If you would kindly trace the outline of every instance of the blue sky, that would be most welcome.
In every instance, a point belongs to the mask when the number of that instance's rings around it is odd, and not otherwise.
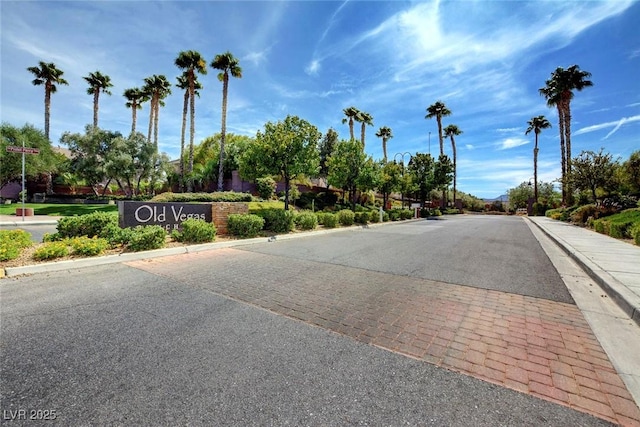
[[[382,125],[392,128],[394,136],[388,143],[389,157],[405,152],[429,152],[439,154],[436,120],[425,120],[426,107],[441,99],[453,113],[442,122],[457,125],[464,133],[456,138],[458,153],[458,189],[481,197],[494,198],[533,176],[533,135],[524,135],[529,118],[544,114],[554,126],[540,135],[539,179],[549,182],[561,176],[556,110],[548,109],[538,90],[556,67],[577,64],[592,75],[594,86],[576,94],[572,104],[573,156],[584,150],[604,150],[625,160],[640,144],[640,1],[470,1],[408,1],[234,1],[101,1],[1,1],[1,91],[0,120],[20,126],[27,122],[43,128],[43,87],[34,87],[26,68],[42,61],[56,63],[69,83],[52,96],[51,139],[55,145],[64,131],[81,132],[92,119],[92,98],[82,77],[97,70],[111,77],[113,95],[100,98],[100,127],[129,133],[131,116],[122,94],[126,88],[142,86],[144,77],[164,73],[173,84],[180,72],[173,63],[180,50],[198,50],[210,63],[215,55],[230,50],[240,61],[244,77],[230,80],[227,131],[254,136],[268,121],[279,121],[291,113],[313,123],[323,134],[331,126],[346,140],[349,127],[341,122],[344,108],[354,106],[373,115],[374,127],[367,127],[366,151],[379,160],[382,156],[381,140],[374,135]],[[204,88],[196,102],[196,141],[220,131],[221,85],[213,70],[200,78]],[[160,114],[160,149],[174,158],[179,154],[182,95],[175,87]],[[139,130],[147,130],[148,106],[139,113]],[[451,156],[451,144],[445,141],[445,152]]]

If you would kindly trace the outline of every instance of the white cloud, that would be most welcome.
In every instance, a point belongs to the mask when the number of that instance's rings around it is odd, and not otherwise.
[[[530,141],[526,139],[522,138],[508,138],[499,143],[499,148],[500,150],[504,150],[509,149],[528,144],[530,143]]]
[[[305,72],[309,75],[317,75],[321,67],[320,61],[316,60],[312,60],[309,64],[305,69]]]
[[[621,118],[620,120],[603,123],[595,125],[588,126],[580,129],[575,132],[574,135],[578,135],[592,132],[612,127],[614,128],[602,139],[607,139],[616,132],[617,132],[622,125],[633,122],[640,121],[640,114],[635,116]]]

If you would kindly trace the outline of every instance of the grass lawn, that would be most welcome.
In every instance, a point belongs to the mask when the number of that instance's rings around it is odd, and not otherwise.
[[[99,204],[58,204],[36,203],[25,203],[25,208],[33,208],[35,216],[36,215],[69,216],[88,214],[96,211],[103,212],[112,212],[117,213],[118,209],[117,205]],[[0,204],[0,215],[14,215],[17,208],[22,207],[22,203],[14,203],[9,205]]]
[[[260,202],[248,202],[248,208],[250,213],[254,213],[261,210],[266,209],[284,209],[284,202],[280,201],[264,201]]]

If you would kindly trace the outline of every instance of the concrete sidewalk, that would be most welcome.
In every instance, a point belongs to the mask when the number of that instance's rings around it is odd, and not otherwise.
[[[38,215],[28,216],[4,215],[0,215],[0,228],[5,227],[18,227],[23,224],[34,225],[55,225],[62,216],[56,216]]]
[[[594,231],[545,217],[527,217],[557,244],[591,276],[623,310],[633,320],[640,326],[640,247],[598,233]]]

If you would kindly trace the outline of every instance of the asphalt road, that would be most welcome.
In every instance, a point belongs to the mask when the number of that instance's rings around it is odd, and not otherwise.
[[[55,420],[45,425],[374,425],[575,426],[608,425],[604,421],[579,412],[391,352],[224,297],[192,281],[166,277],[120,264],[0,280],[2,372],[0,407],[6,425],[34,425],[26,420],[8,420],[15,414],[41,416],[55,410]],[[242,250],[280,254],[292,270],[300,258],[315,260],[314,267],[330,269],[336,264],[406,275],[443,277],[445,282],[482,286],[508,287],[524,294],[544,293],[550,299],[569,299],[548,260],[533,268],[541,250],[520,219],[461,218],[420,222],[254,245]],[[260,282],[270,265],[251,265],[236,269],[239,280]],[[204,266],[192,273],[202,281],[217,281],[216,272]],[[439,249],[424,250],[424,241],[437,238]],[[473,244],[479,237],[494,239],[489,243]],[[483,269],[474,265],[479,259],[488,264]],[[495,248],[505,249],[491,256]],[[465,264],[470,272],[465,279]]]

